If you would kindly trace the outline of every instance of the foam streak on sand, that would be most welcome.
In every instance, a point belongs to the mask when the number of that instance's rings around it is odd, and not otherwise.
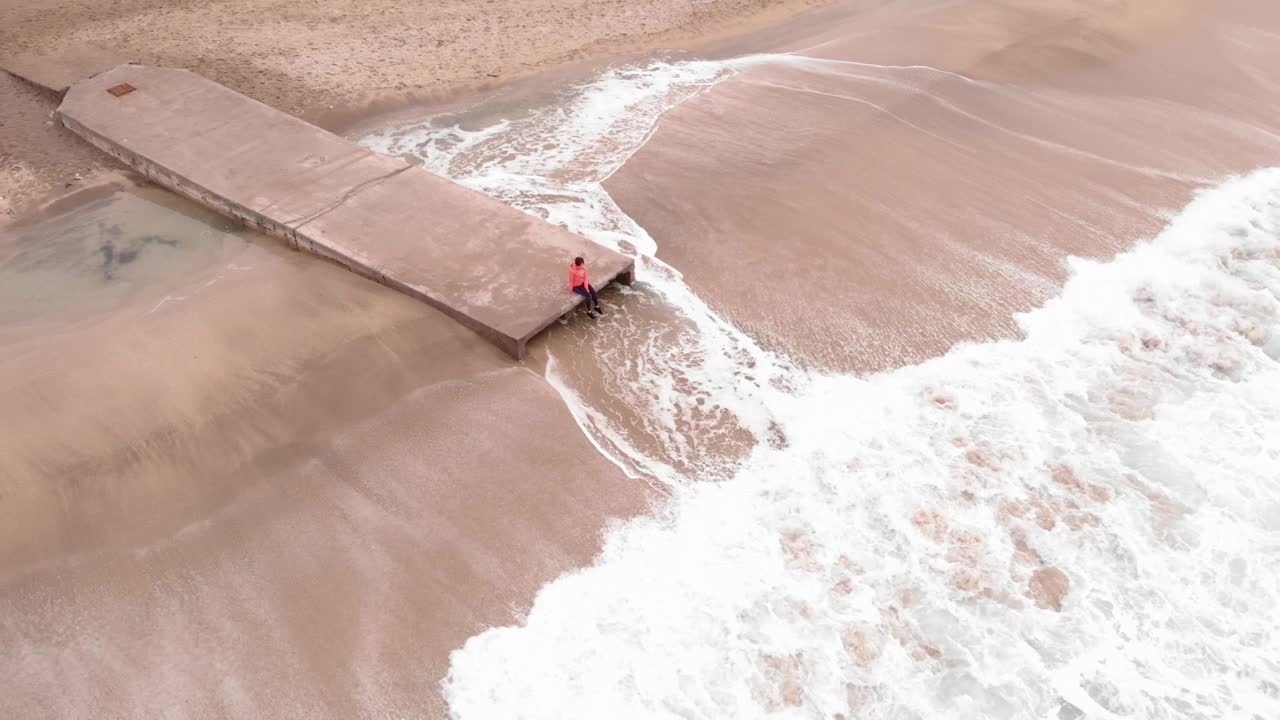
[[[1035,144],[1057,152],[1080,157],[1089,161],[1113,166],[1144,175],[1196,184],[1206,184],[1211,181],[1207,178],[1165,171],[1158,168],[1126,164],[1104,156],[1074,147],[1042,138],[1001,125],[966,110],[942,96],[940,92],[928,91],[920,94],[947,111],[1025,142]],[[817,75],[828,75],[892,86],[908,91],[920,90],[919,86],[897,77],[878,74],[868,74],[868,70],[898,70],[933,69],[920,66],[902,66],[897,68],[845,61],[786,55],[781,57],[791,64]],[[953,73],[935,71],[947,78],[958,78],[968,86],[981,88],[991,93],[1005,92],[999,85],[974,81]],[[851,66],[854,70],[842,69],[842,66]]]
[[[884,107],[861,98],[804,87],[764,81],[757,81],[758,85],[788,91],[812,94],[869,106],[902,124],[952,146],[965,153],[974,153],[973,149],[921,127],[903,118]]]
[[[579,405],[574,412],[594,439],[608,446],[609,454],[632,472],[658,477],[664,483],[723,475],[721,459],[691,443],[692,436],[705,440],[745,428],[758,438],[768,434],[771,422],[767,405],[754,399],[795,371],[789,362],[759,349],[750,338],[716,314],[682,282],[679,272],[656,258],[656,242],[617,206],[601,184],[648,139],[662,114],[763,57],[758,56],[728,63],[702,62],[665,63],[610,70],[595,82],[574,89],[572,99],[481,130],[465,131],[443,118],[370,136],[364,142],[384,153],[415,156],[433,170],[599,242],[637,255],[638,272],[645,279],[629,304],[660,305],[679,316],[665,319],[661,338],[646,332],[628,333],[636,342],[602,349],[599,366],[614,374],[607,380],[614,395],[635,409],[639,427],[609,428],[610,419],[592,407]],[[662,459],[639,449],[636,434],[654,439],[670,453]],[[715,407],[734,414],[730,429],[720,417],[707,419],[703,409]]]
[[[666,484],[672,495],[667,511],[614,529],[596,565],[543,587],[523,626],[487,630],[454,654],[445,689],[454,716],[465,718],[844,717],[872,718],[1025,717],[1259,718],[1280,716],[1280,640],[1270,619],[1280,607],[1280,208],[1280,169],[1262,170],[1203,191],[1160,235],[1105,263],[1077,262],[1061,295],[1020,319],[1023,339],[957,347],[941,358],[868,378],[810,373],[763,349],[718,316],[654,255],[656,243],[615,205],[599,183],[646,138],[662,113],[723,77],[726,65],[683,63],[612,72],[552,113],[535,113],[477,133],[436,122],[371,138],[380,150],[421,156],[432,168],[598,240],[641,253],[644,281],[616,322],[666,307],[664,337],[620,334],[598,352],[619,400],[637,408],[643,427],[626,426],[583,402],[554,360],[550,377],[599,447],[635,473]],[[730,426],[755,438],[746,457],[730,462],[702,442]]]

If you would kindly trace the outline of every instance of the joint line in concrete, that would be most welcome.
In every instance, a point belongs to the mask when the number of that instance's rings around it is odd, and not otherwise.
[[[305,225],[323,216],[339,207],[361,192],[392,178],[414,167],[413,165],[408,164],[384,175],[365,181],[345,192],[339,199],[325,207],[311,214],[292,220],[286,221],[285,225],[296,231]]]

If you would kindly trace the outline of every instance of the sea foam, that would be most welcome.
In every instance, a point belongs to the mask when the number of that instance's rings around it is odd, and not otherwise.
[[[1280,169],[1261,170],[1202,192],[1158,236],[1107,262],[1073,262],[1070,279],[1055,300],[1019,318],[1022,339],[960,346],[930,362],[866,378],[812,374],[763,349],[701,301],[655,254],[657,244],[615,205],[600,185],[646,138],[663,113],[740,69],[719,63],[659,63],[610,73],[557,105],[477,131],[462,131],[443,118],[369,138],[383,151],[415,155],[438,171],[604,243],[637,253],[644,281],[619,316],[665,313],[663,339],[611,344],[599,362],[615,401],[632,406],[641,423],[626,423],[584,402],[565,358],[553,357],[549,376],[592,439],[631,473],[665,484],[672,496],[664,511],[613,528],[595,565],[547,584],[520,626],[489,629],[455,652],[444,688],[453,716],[463,718],[978,718],[1271,718],[1280,716],[1280,638],[1276,638],[1280,573]],[[730,428],[755,440],[731,460],[702,437]]]

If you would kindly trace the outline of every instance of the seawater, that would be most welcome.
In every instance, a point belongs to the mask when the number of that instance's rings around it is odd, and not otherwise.
[[[481,632],[454,654],[444,690],[458,718],[1280,718],[1280,354],[1280,168],[1215,181],[1152,238],[1107,262],[1072,261],[1068,283],[1051,302],[1019,317],[1020,339],[958,346],[941,358],[865,378],[815,372],[764,349],[702,301],[658,255],[659,245],[612,201],[602,184],[650,137],[664,113],[756,63],[785,62],[823,72],[827,61],[759,55],[729,62],[662,62],[615,69],[568,91],[560,102],[467,130],[449,115],[371,135],[365,143],[383,152],[416,158],[430,169],[638,258],[641,281],[610,322],[648,314],[661,318],[661,332],[623,334],[595,352],[602,385],[640,420],[622,423],[613,410],[593,406],[553,349],[547,375],[597,446],[635,477],[662,484],[671,495],[663,511],[612,528],[597,563],[544,586],[522,624]],[[935,72],[927,68],[884,68],[890,77]],[[751,439],[743,452],[725,453],[743,435]]]

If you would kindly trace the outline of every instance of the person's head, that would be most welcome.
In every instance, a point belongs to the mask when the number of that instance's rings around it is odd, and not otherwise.
[[[580,256],[575,258],[574,263],[577,266],[582,266],[584,263],[584,258]]]

